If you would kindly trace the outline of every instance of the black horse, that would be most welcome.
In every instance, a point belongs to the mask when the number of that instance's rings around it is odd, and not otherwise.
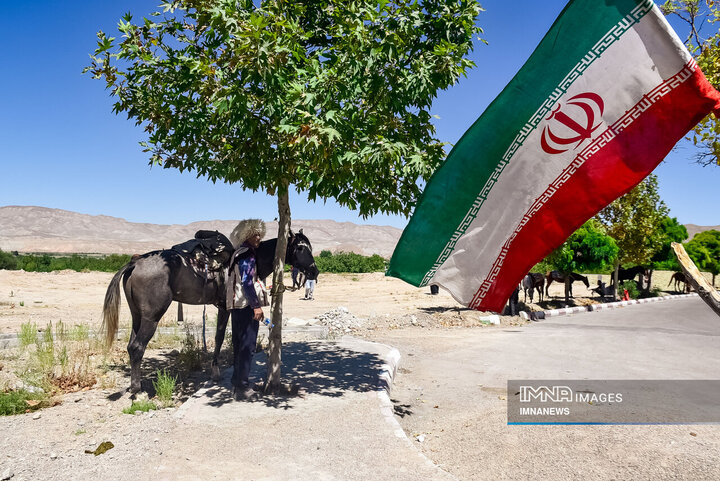
[[[565,274],[555,270],[546,273],[546,280],[545,293],[546,297],[549,297],[549,286],[553,281],[557,282],[564,283],[566,278]],[[573,297],[572,288],[572,283],[576,281],[582,281],[585,286],[589,289],[589,281],[587,277],[577,273],[569,273],[570,281],[570,289],[569,293],[570,297]]]
[[[130,392],[138,392],[141,388],[141,361],[148,343],[156,331],[159,321],[173,301],[194,305],[211,304],[219,308],[213,362],[213,375],[219,375],[218,356],[223,342],[229,314],[226,308],[224,276],[215,276],[208,278],[198,273],[190,264],[190,259],[175,249],[154,251],[135,257],[116,273],[109,285],[106,293],[103,311],[103,328],[108,346],[114,341],[117,333],[120,295],[119,286],[121,280],[132,318],[132,331],[127,349],[130,357],[131,371]],[[310,242],[304,234],[290,232],[286,253],[285,263],[297,266],[303,273],[317,275],[317,271]],[[261,243],[256,252],[258,278],[263,279],[272,273],[272,264],[278,239],[271,239]]]
[[[640,266],[635,266],[627,269],[619,268],[618,273],[618,283],[628,280],[634,280],[638,275],[642,274],[642,282],[641,286],[645,284],[649,276],[649,272],[647,268]]]

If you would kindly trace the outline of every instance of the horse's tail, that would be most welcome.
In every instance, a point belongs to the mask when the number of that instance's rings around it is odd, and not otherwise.
[[[132,260],[124,266],[115,274],[110,283],[106,292],[103,310],[103,320],[100,333],[104,336],[106,346],[110,347],[114,341],[117,334],[119,319],[119,312],[120,292],[119,285],[121,279],[130,268],[134,266],[136,261]]]
[[[667,287],[669,287],[672,283],[674,279],[675,281],[675,275],[673,274],[670,279],[670,281]]]

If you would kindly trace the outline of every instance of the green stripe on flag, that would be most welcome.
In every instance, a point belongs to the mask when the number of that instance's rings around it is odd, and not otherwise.
[[[425,285],[438,259],[445,259],[457,239],[472,221],[477,210],[514,151],[521,145],[524,138],[542,119],[549,108],[557,99],[607,47],[635,25],[653,6],[652,0],[571,0],[523,67],[458,142],[428,183],[409,223],[405,229],[392,257],[387,275],[398,277],[416,286]]]

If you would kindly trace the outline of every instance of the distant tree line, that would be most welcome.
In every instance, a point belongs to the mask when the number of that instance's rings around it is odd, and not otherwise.
[[[675,219],[668,216],[669,210],[658,194],[657,176],[651,174],[631,191],[616,200],[582,226],[559,247],[533,268],[534,273],[555,270],[565,273],[573,272],[582,273],[613,274],[612,286],[618,286],[618,272],[621,267],[626,269],[635,266],[642,266],[650,271],[659,270],[681,271],[671,247],[672,242],[682,243],[688,240],[687,229]],[[699,270],[712,273],[714,286],[716,275],[720,273],[720,231],[710,230],[698,234],[683,246]],[[651,282],[649,278],[645,286],[638,286],[648,296]]]
[[[334,254],[327,250],[323,250],[315,259],[318,268],[320,272],[336,273],[359,273],[382,272],[386,271],[387,261],[379,255],[365,256],[350,252],[339,252]]]
[[[47,254],[37,255],[32,254],[21,255],[0,250],[0,269],[11,270],[23,270],[29,272],[47,272],[70,269],[78,272],[89,271],[116,272],[130,260],[130,256],[114,254],[102,257],[95,257],[76,255],[61,257],[51,256]],[[350,252],[341,252],[333,254],[328,250],[323,250],[316,258],[316,264],[320,272],[335,273],[356,273],[385,272],[387,260],[378,255],[365,256]]]
[[[123,265],[130,261],[131,256],[115,254],[101,257],[95,257],[76,255],[57,257],[46,254],[38,255],[32,254],[22,255],[15,253],[5,252],[0,249],[0,269],[11,270],[23,270],[29,272],[49,272],[63,270],[73,270],[78,272],[89,271],[114,272],[118,271]]]

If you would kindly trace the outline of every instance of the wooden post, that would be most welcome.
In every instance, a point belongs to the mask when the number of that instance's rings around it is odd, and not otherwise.
[[[703,300],[714,312],[720,316],[720,294],[708,282],[700,272],[687,254],[681,243],[672,243],[671,246],[688,281],[692,285]]]

